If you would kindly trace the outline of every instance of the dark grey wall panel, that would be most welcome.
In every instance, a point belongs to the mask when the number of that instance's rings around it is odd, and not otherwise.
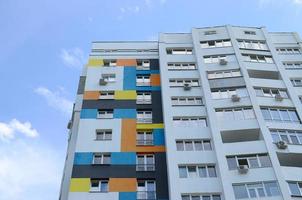
[[[136,100],[84,100],[83,103],[83,109],[118,109],[116,108],[123,109],[136,109]]]
[[[159,60],[157,59],[150,59],[150,70],[159,70]]]
[[[244,86],[246,85],[244,79],[241,77],[237,77],[235,78],[218,79],[213,80],[209,80],[209,82],[211,89],[216,88],[221,88],[238,87]]]
[[[86,77],[87,76],[80,76],[79,83],[78,87],[77,94],[83,94],[84,92]]]

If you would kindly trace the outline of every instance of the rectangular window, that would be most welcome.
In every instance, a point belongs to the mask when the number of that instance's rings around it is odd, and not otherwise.
[[[274,143],[276,143],[280,141],[283,141],[287,143],[287,144],[302,145],[302,131],[288,130],[281,130],[273,129],[275,130],[270,130],[272,137]]]
[[[234,70],[220,71],[216,71],[208,72],[208,78],[209,80],[214,79],[224,78],[237,77],[241,77],[242,75],[239,69],[238,70]]]
[[[255,88],[256,94],[258,96],[266,97],[270,97],[275,98],[277,94],[278,95],[283,98],[289,98],[287,93],[286,89],[270,88]]]
[[[152,111],[148,110],[138,110],[137,113],[137,123],[152,123]]]
[[[302,62],[283,62],[283,64],[285,68],[285,69],[294,70],[298,70],[302,69]]]
[[[109,119],[113,118],[113,110],[98,110],[97,118],[102,119]]]
[[[202,105],[202,98],[200,97],[171,97],[171,101],[173,106],[198,106]]]
[[[248,167],[249,168],[254,168],[267,167],[271,167],[271,162],[269,157],[268,154],[255,154],[253,155],[249,155],[231,156],[227,156],[227,161],[229,170],[236,170],[240,165],[244,165]]]
[[[192,48],[167,48],[166,50],[167,54],[176,55],[192,55],[193,53],[193,52]]]
[[[136,103],[139,104],[151,104],[152,102],[152,96],[151,92],[141,92],[137,91],[137,98]]]
[[[179,177],[182,178],[196,178],[217,177],[215,166],[211,165],[183,165],[179,166]]]
[[[249,35],[256,35],[256,32],[254,31],[244,31],[244,34]]]
[[[146,146],[155,144],[154,143],[153,134],[152,130],[137,130],[136,139],[136,143],[137,145],[141,145]]]
[[[212,148],[210,140],[177,140],[176,143],[176,147],[177,151],[207,151],[212,150]]]
[[[93,158],[93,164],[98,165],[105,165],[105,164],[107,165],[111,163],[111,158],[110,154],[96,153],[94,153]]]
[[[286,122],[299,123],[300,123],[300,120],[296,111],[296,110],[287,109],[273,108],[261,108],[262,113],[265,120],[270,121]]]
[[[211,90],[212,98],[215,99],[219,99],[232,98],[233,95],[237,95],[242,98],[247,97],[248,97],[248,93],[246,88],[225,88],[221,89],[217,88],[219,89],[213,89]]]
[[[155,169],[155,159],[153,154],[139,154],[137,155],[136,164],[136,171],[154,171]]]
[[[268,50],[268,49],[267,45],[265,41],[249,40],[238,40],[238,44],[240,49],[244,49],[261,50]]]
[[[217,116],[219,120],[243,120],[254,119],[255,117],[255,116],[254,112],[252,108],[227,108],[225,109],[217,109],[216,112]]]
[[[139,200],[156,200],[156,184],[154,180],[138,180],[137,183],[137,195],[136,199]]]
[[[211,56],[205,56],[203,57],[205,65],[206,64],[210,64],[219,63],[222,61],[220,60],[225,60],[227,63],[227,55],[215,55]]]
[[[150,80],[150,75],[137,75],[136,78],[136,86],[150,86],[151,81]]]
[[[301,54],[301,50],[300,48],[286,47],[282,47],[280,48],[276,48],[276,51],[280,54]]]
[[[136,69],[139,70],[150,70],[150,60],[137,60],[137,65]]]
[[[105,79],[103,80],[109,83],[111,82],[115,82],[116,81],[116,77],[115,74],[102,74],[102,78]]]
[[[107,67],[113,67],[117,65],[117,64],[116,60],[104,60],[104,66]]]
[[[172,87],[184,87],[185,84],[188,84],[192,87],[199,87],[199,80],[197,79],[170,79],[169,82],[169,86]]]
[[[100,94],[99,99],[114,99],[114,91],[101,91]]]
[[[180,127],[193,127],[191,126],[198,127],[207,127],[207,123],[205,118],[201,117],[173,117],[173,123],[177,128],[177,126]]]
[[[242,54],[242,57],[243,55],[245,61],[249,62],[264,63],[274,63],[272,56],[261,55],[247,54]]]
[[[302,182],[288,182],[288,184],[291,194],[291,196],[296,197],[302,197]]]
[[[205,30],[204,35],[213,35],[218,33],[214,30],[208,30],[210,31],[206,31]]]
[[[230,39],[227,39],[223,40],[218,40],[206,41],[202,41],[200,42],[201,48],[206,48],[221,47],[228,47],[232,46],[231,40]]]
[[[237,184],[233,184],[233,188],[235,196],[236,199],[255,198],[271,197],[280,195],[280,191],[278,183],[275,181],[270,181],[268,182],[246,183]]]
[[[168,70],[172,70],[170,71],[175,70],[196,70],[197,68],[195,63],[168,63]]]
[[[91,179],[90,182],[90,192],[108,192],[108,181],[109,183],[108,179]]]
[[[298,78],[294,78],[296,79],[292,79],[290,80],[293,86],[296,87],[302,87],[302,79]]]
[[[96,130],[96,140],[112,140],[112,130],[106,129],[102,129],[100,130]]]

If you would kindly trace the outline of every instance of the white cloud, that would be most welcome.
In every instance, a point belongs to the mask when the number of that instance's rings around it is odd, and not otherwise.
[[[160,4],[162,5],[167,3],[167,0],[160,0]]]
[[[85,58],[83,50],[77,47],[76,48],[70,49],[61,49],[61,53],[60,56],[63,62],[66,66],[81,69],[83,67],[85,60]]]
[[[37,200],[49,200],[58,199],[60,183],[64,161],[60,156],[59,152],[39,141],[40,144],[29,144],[18,140],[16,140],[8,144],[0,144],[0,199],[21,200],[21,199],[28,200],[26,199]]]
[[[289,3],[295,5],[302,5],[302,0],[258,0],[258,5],[260,8],[264,8],[266,6],[283,6]]]
[[[72,111],[73,103],[73,102],[64,97],[63,98],[62,91],[65,91],[61,88],[57,91],[52,91],[45,87],[39,87],[34,90],[34,92],[38,94],[45,98],[49,106],[50,106],[58,110],[67,115],[70,115]]]
[[[5,141],[10,140],[14,138],[16,133],[20,133],[26,136],[27,137],[37,137],[39,134],[37,130],[33,128],[30,122],[25,122],[23,123],[16,119],[12,119],[9,123],[0,122],[0,140]]]
[[[296,4],[301,4],[302,6],[302,0],[294,0],[292,1]]]

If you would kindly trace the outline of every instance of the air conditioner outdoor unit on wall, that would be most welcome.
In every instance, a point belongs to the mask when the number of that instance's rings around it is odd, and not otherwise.
[[[187,83],[185,83],[184,86],[184,90],[188,91],[189,90],[191,89],[191,84]]]
[[[107,81],[103,78],[102,77],[99,81],[99,85],[106,85],[107,83]]]
[[[248,166],[246,165],[239,165],[238,168],[238,172],[241,174],[246,174],[248,171]]]
[[[287,144],[285,141],[278,141],[276,144],[276,146],[280,149],[286,149],[288,145]]]
[[[225,58],[221,58],[220,60],[219,58],[219,64],[222,65],[226,65],[227,64],[227,60]]]
[[[275,96],[275,100],[278,101],[282,101],[283,99],[283,98],[280,94],[276,94]]]
[[[235,94],[231,96],[231,98],[233,102],[237,102],[240,101],[240,97],[236,94]]]

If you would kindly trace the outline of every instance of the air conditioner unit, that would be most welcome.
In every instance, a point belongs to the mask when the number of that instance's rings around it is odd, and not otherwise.
[[[70,119],[67,125],[67,128],[70,129],[71,129],[72,125],[72,121]]]
[[[276,146],[280,149],[286,149],[288,145],[287,144],[285,141],[278,141],[276,144]]]
[[[283,98],[280,94],[276,94],[275,96],[275,100],[278,101],[282,101],[283,99]]]
[[[99,80],[99,85],[106,85],[107,83],[107,81],[103,78]]]
[[[187,83],[184,83],[184,90],[188,90],[187,91],[191,89],[191,84]]]
[[[227,60],[225,58],[221,58],[220,60],[219,58],[219,64],[222,65],[226,65],[227,64]]]
[[[235,94],[231,96],[231,100],[234,102],[236,102],[240,101],[240,97],[236,94]]]
[[[247,173],[249,168],[248,167],[247,165],[239,165],[238,168],[238,172],[241,174],[246,174]]]

